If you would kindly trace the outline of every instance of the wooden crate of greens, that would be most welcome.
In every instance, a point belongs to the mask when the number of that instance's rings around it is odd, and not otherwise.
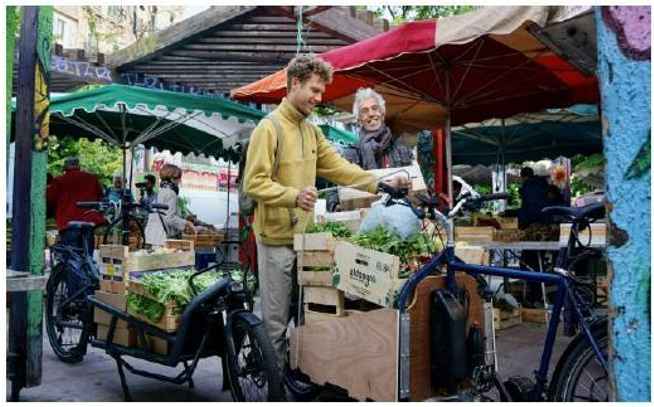
[[[332,274],[334,263],[334,252],[336,239],[328,232],[318,233],[295,234],[294,239],[294,249],[297,255],[297,261],[298,283],[302,285],[311,286],[326,286],[328,287],[332,285]]]
[[[175,313],[175,308],[177,305],[175,301],[170,300],[165,304],[161,304],[165,309],[160,321],[152,321],[145,315],[135,311],[132,307],[131,308],[128,300],[127,304],[127,313],[167,332],[174,332],[178,330],[181,322],[181,314]],[[145,285],[140,281],[136,279],[129,279],[128,292],[142,296],[158,303],[158,302],[147,290]]]

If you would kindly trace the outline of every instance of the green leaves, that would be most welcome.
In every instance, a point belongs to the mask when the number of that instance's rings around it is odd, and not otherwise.
[[[330,232],[334,237],[339,238],[347,238],[351,236],[351,232],[344,224],[335,222],[329,221],[323,224],[313,224],[307,227],[306,233],[317,233]]]
[[[406,276],[409,273],[416,270],[419,266],[416,262],[416,257],[430,257],[435,251],[435,245],[432,239],[428,236],[421,233],[417,233],[404,240],[397,233],[387,230],[382,227],[379,227],[368,233],[358,233],[353,235],[347,240],[351,243],[368,249],[382,252],[398,256],[403,265],[403,268],[400,273],[400,277]]]

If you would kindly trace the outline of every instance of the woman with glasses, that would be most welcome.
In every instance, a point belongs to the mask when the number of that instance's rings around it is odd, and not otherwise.
[[[145,238],[147,243],[153,246],[162,246],[166,239],[176,239],[180,238],[185,228],[189,226],[195,233],[195,227],[193,223],[184,219],[181,215],[181,211],[178,206],[177,199],[179,192],[179,186],[182,176],[182,169],[172,164],[165,164],[161,169],[159,173],[160,183],[160,188],[153,203],[168,205],[168,210],[150,213],[145,231]]]

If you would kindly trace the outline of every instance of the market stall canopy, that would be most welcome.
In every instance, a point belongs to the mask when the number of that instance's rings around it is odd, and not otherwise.
[[[570,157],[577,154],[588,155],[602,152],[602,142],[601,123],[596,106],[577,105],[567,109],[561,109],[532,113],[523,113],[507,119],[492,119],[477,123],[466,124],[452,129],[452,155],[454,164],[490,164],[501,163],[501,154],[504,149],[504,163],[514,162],[519,163],[529,160],[551,159],[561,156]]]
[[[326,137],[331,140],[346,145],[357,143],[360,138],[355,134],[346,130],[338,128],[334,126],[327,124],[322,124],[318,127],[320,127]]]
[[[147,89],[141,87],[114,84],[68,94],[53,96],[50,105],[50,134],[63,137],[98,139],[127,148],[140,144],[161,150],[225,158],[238,161],[237,145],[248,139],[259,120],[265,116],[265,112],[220,98],[202,96],[185,93]],[[349,143],[353,135],[326,125],[322,128],[329,137],[343,143]]]
[[[62,137],[100,139],[127,148],[140,144],[174,152],[192,153],[237,160],[236,144],[249,136],[252,130],[265,113],[227,100],[184,93],[148,89],[140,87],[113,84],[88,90],[52,97],[50,107],[50,134]]]
[[[546,108],[570,106],[577,103],[597,103],[599,99],[597,80],[593,74],[585,76],[544,44],[538,37],[538,30],[593,11],[588,7],[491,7],[437,20],[409,22],[393,30],[357,43],[320,54],[321,58],[334,66],[334,80],[323,95],[323,100],[350,111],[354,94],[359,87],[371,86],[385,96],[387,121],[395,131],[418,131],[447,125],[448,111],[452,126],[494,118],[506,118],[522,112],[538,111]],[[286,71],[282,70],[251,84],[232,90],[232,96],[237,99],[265,103],[277,103],[286,95]]]

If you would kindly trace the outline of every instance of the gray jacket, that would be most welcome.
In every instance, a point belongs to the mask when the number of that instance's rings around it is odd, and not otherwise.
[[[168,206],[168,210],[149,214],[145,232],[146,243],[153,245],[162,246],[164,241],[168,238],[180,238],[186,225],[187,221],[180,216],[177,201],[177,194],[169,188],[164,187],[159,190],[153,203],[164,204]],[[165,225],[165,229],[162,225],[162,220]]]

